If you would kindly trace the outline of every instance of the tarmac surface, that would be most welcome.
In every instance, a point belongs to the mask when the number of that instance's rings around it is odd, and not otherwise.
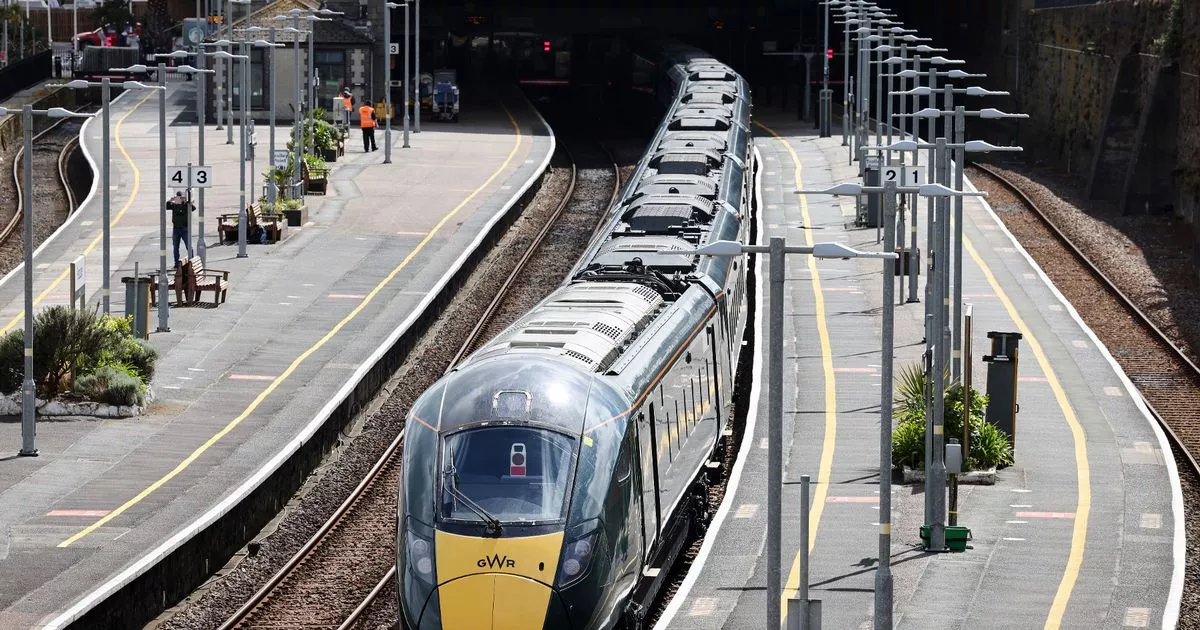
[[[468,99],[459,124],[427,123],[403,150],[400,129],[393,129],[393,164],[383,165],[384,132],[377,130],[378,152],[363,153],[357,129],[349,137],[346,155],[333,165],[328,197],[307,196],[309,220],[276,245],[248,245],[248,258],[237,258],[237,245],[217,244],[215,215],[238,211],[238,145],[224,145],[225,132],[206,128],[206,157],[217,183],[206,195],[207,268],[230,270],[228,301],[218,307],[171,307],[168,332],[157,332],[157,309],[150,308],[150,339],[162,353],[152,385],[156,398],[144,415],[125,419],[38,422],[37,457],[0,457],[0,558],[5,578],[0,583],[0,627],[39,627],[183,530],[281,451],[413,311],[520,193],[546,166],[553,141],[543,121],[519,95]],[[136,262],[143,273],[159,266],[158,96],[130,90],[112,105],[112,313],[124,313],[123,276],[131,276]],[[99,304],[101,205],[98,189],[56,236],[36,252],[35,286],[38,308],[68,301],[67,265],[76,255],[86,254],[89,304]],[[171,82],[168,97],[168,163],[195,155],[195,116],[186,111],[194,99],[191,82]],[[0,282],[0,325],[4,332],[22,325],[22,283],[19,271]],[[0,421],[0,445],[15,454],[20,444],[20,419]],[[84,143],[93,164],[101,159],[100,126],[97,119],[84,127]],[[256,180],[267,166],[268,128],[259,123]],[[291,126],[278,125],[276,142],[283,149]]]
[[[960,523],[972,529],[971,547],[965,553],[924,553],[918,530],[924,519],[923,486],[893,484],[892,562],[896,628],[1060,628],[1175,627],[1182,584],[1183,557],[1182,504],[1174,463],[1164,437],[1109,354],[983,202],[968,198],[965,204],[964,301],[974,305],[974,388],[986,390],[987,331],[1021,332],[1015,466],[998,471],[994,486],[960,486]],[[878,536],[881,275],[879,260],[821,260],[794,255],[787,260],[784,411],[783,568],[786,604],[799,584],[800,475],[812,477],[810,598],[822,600],[822,628],[871,628],[873,623]],[[657,627],[687,629],[765,627],[767,399],[760,390],[755,397],[734,480],[691,572]],[[785,115],[760,111],[757,146],[763,157],[761,240],[784,235],[792,245],[835,240],[863,250],[878,250],[875,228],[854,228],[854,199],[795,195],[795,189],[817,190],[858,178],[839,135],[819,140],[810,126]],[[895,368],[918,362],[924,349],[923,303],[900,305],[896,311]],[[923,201],[918,216],[922,254],[926,251]]]

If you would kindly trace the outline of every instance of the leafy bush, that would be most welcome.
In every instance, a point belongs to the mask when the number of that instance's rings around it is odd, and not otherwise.
[[[135,401],[111,403],[125,405],[144,400],[145,386],[153,377],[158,351],[147,341],[133,337],[130,318],[99,316],[95,311],[73,310],[64,306],[53,306],[37,314],[34,326],[34,380],[38,397],[46,401],[70,390],[92,400]],[[24,376],[24,333],[18,329],[0,339],[0,391],[9,394],[20,390]],[[115,390],[106,394],[109,383]],[[130,389],[129,378],[136,387]]]
[[[16,330],[0,338],[0,391],[8,395],[21,389],[24,374],[24,340],[23,331]]]
[[[88,399],[113,405],[127,406],[144,404],[144,385],[129,366],[118,364],[104,366],[89,374],[81,376],[75,380],[74,390]]]
[[[327,164],[321,156],[312,154],[305,154],[304,158],[306,163],[310,170],[321,170],[327,168]]]
[[[262,212],[267,213],[278,213],[284,210],[299,210],[303,205],[303,200],[294,198],[290,199],[278,199],[273,206],[266,198],[259,199],[259,206]]]
[[[899,424],[892,435],[892,450],[893,466],[899,468],[905,466],[913,468],[921,468],[923,465],[925,434],[923,422],[907,421]]]
[[[984,419],[988,398],[973,389],[970,414],[971,422],[970,445],[965,464],[967,470],[987,469],[993,466],[1006,467],[1013,463],[1012,447],[1008,437],[995,426]],[[919,396],[914,402],[897,401],[897,426],[893,433],[892,446],[893,465],[898,467],[906,465],[913,468],[924,468],[925,421],[923,402]],[[946,439],[961,439],[963,432],[964,406],[962,385],[956,383],[945,393],[943,415],[944,435]],[[896,388],[902,399],[906,396],[905,392],[922,391],[924,377],[919,370],[903,369],[897,378],[902,381]],[[922,386],[914,385],[918,375]]]
[[[159,357],[158,351],[148,340],[131,337],[123,339],[117,353],[118,363],[129,367],[135,375],[144,383],[151,383],[155,370],[155,365]]]

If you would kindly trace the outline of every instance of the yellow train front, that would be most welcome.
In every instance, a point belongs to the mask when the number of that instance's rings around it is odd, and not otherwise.
[[[628,461],[622,478],[613,479],[624,422],[601,422],[618,416],[629,405],[587,372],[553,359],[532,363],[525,358],[503,357],[466,364],[424,394],[413,407],[405,432],[403,478],[400,487],[397,557],[399,598],[406,627],[415,630],[446,629],[479,630],[606,627],[615,620],[596,619],[596,611],[612,610],[633,585],[639,549],[625,548],[630,496]]]

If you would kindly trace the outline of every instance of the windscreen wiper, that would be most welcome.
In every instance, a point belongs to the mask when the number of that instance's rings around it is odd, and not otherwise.
[[[456,471],[452,464],[445,469],[443,476],[443,483],[452,496],[459,500],[478,516],[485,524],[487,533],[491,535],[499,535],[502,530],[500,521],[464,494],[457,486]]]

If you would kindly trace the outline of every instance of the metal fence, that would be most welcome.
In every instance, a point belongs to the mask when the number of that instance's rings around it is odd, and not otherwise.
[[[8,100],[16,93],[50,77],[52,72],[52,51],[46,50],[14,62],[0,70],[0,101]]]

